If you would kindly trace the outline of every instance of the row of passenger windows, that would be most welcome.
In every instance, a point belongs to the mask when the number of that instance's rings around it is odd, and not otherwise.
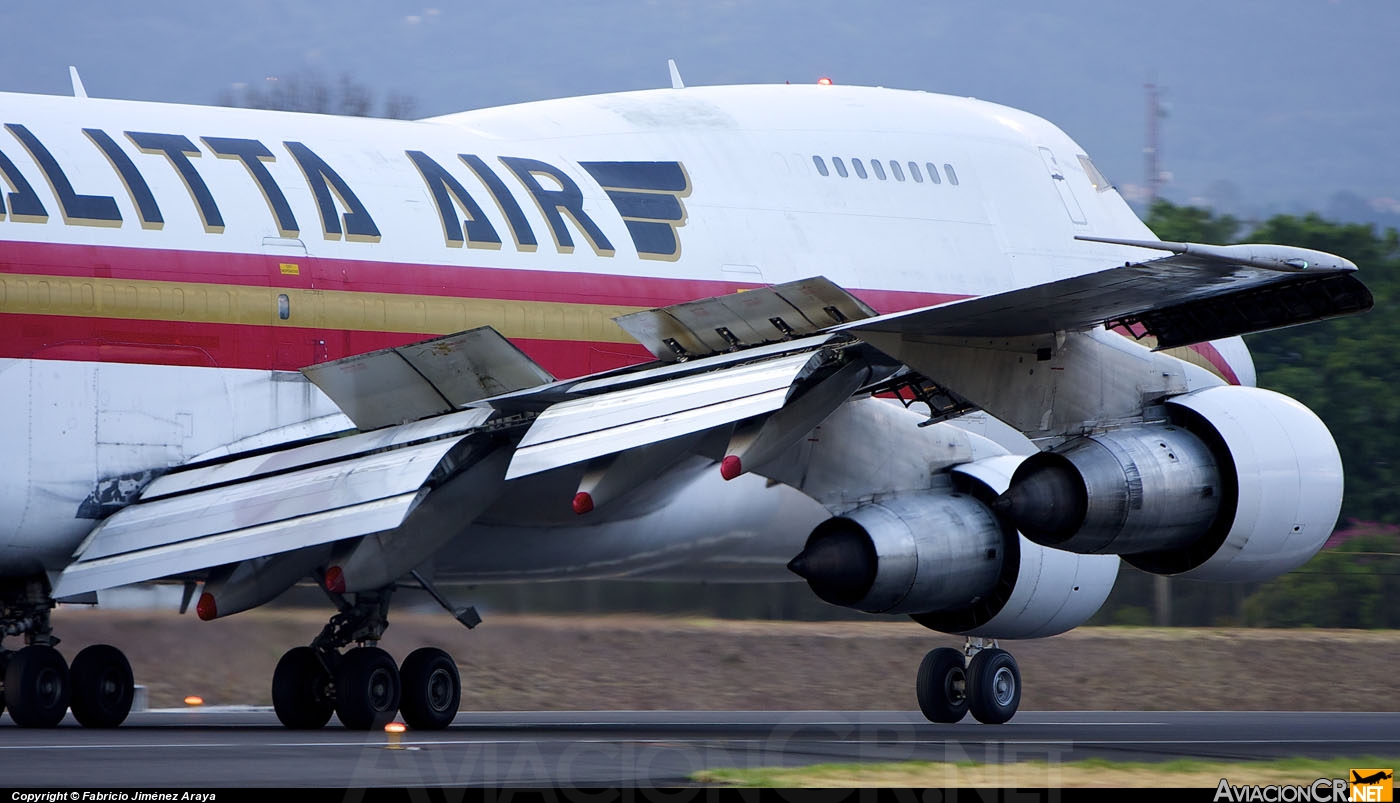
[[[942,176],[936,164],[925,162],[922,172],[917,162],[910,161],[906,163],[908,176],[916,183],[924,183],[925,171],[929,181],[934,184],[941,184],[945,175],[949,185],[957,186],[959,182],[957,175],[952,165],[945,163],[942,167]],[[906,168],[895,160],[888,160],[888,175],[884,163],[873,158],[870,162],[870,170],[878,180],[887,180],[887,176],[893,176],[894,180],[902,182],[906,180]],[[865,164],[858,158],[851,158],[851,168],[859,179],[865,179],[869,177]],[[840,157],[832,157],[831,162],[836,174],[844,178],[850,176],[845,161]],[[825,160],[819,155],[812,155],[813,162],[820,176],[829,176],[830,172]]]

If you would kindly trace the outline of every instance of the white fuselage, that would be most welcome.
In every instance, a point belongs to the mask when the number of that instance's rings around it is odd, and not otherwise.
[[[617,314],[806,277],[825,276],[883,313],[1019,288],[1122,264],[1122,248],[1076,241],[1075,235],[1144,239],[1153,236],[1064,133],[1038,117],[987,102],[915,92],[832,86],[756,86],[652,91],[541,102],[408,122],[1,93],[0,183],[7,184],[0,242],[0,576],[59,570],[95,522],[76,513],[104,479],[174,466],[231,444],[255,445],[346,428],[350,422],[295,369],[348,355],[484,325],[493,326],[557,376],[573,376],[642,361],[648,355],[610,321]],[[696,472],[686,506],[613,518],[590,548],[550,539],[548,525],[520,531],[529,542],[484,526],[480,543],[499,542],[485,577],[608,575],[716,577],[774,576],[823,510],[798,492],[745,476],[720,521],[704,515],[715,472]],[[1237,338],[1184,351],[1193,385],[1253,381],[1248,355]]]

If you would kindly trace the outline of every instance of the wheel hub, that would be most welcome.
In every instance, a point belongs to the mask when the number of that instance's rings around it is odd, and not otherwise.
[[[951,672],[946,676],[944,689],[945,695],[954,705],[960,705],[966,698],[966,673],[960,670]]]
[[[1006,667],[1001,667],[995,672],[993,680],[993,695],[998,705],[1003,706],[1009,705],[1015,695],[1016,685],[1015,677],[1010,669]]]
[[[110,669],[103,674],[99,684],[99,692],[103,697],[112,698],[119,695],[121,685],[115,671]]]
[[[377,710],[383,711],[389,708],[392,696],[391,691],[392,685],[389,673],[383,669],[378,669],[372,674],[368,689],[372,705]]]
[[[434,711],[445,711],[451,703],[452,695],[452,680],[448,672],[440,669],[433,672],[428,681],[428,701]]]
[[[35,697],[43,707],[48,708],[57,705],[62,695],[62,679],[57,671],[51,668],[45,668],[39,674],[34,687]]]

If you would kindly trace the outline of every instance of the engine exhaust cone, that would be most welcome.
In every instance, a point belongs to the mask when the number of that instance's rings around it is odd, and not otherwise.
[[[993,508],[998,515],[1009,518],[1016,528],[1030,540],[1044,546],[1053,546],[1073,537],[1084,523],[1087,513],[1087,496],[1082,478],[1072,464],[1064,460],[1053,460],[1025,466],[1016,475],[1007,491],[996,498]]]
[[[823,600],[836,605],[850,605],[859,601],[870,591],[876,578],[877,562],[868,538],[862,533],[852,530],[837,530],[810,540],[805,549],[787,564],[789,570],[806,580],[813,591]]]

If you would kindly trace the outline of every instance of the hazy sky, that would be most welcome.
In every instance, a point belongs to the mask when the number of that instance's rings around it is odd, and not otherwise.
[[[1174,201],[1214,201],[1228,212],[1327,210],[1341,191],[1380,214],[1400,214],[1400,163],[1393,150],[1400,133],[1400,3],[1393,0],[1174,0],[1167,2],[1003,0],[999,2],[903,2],[630,0],[448,3],[444,0],[342,0],[333,4],[258,0],[149,0],[138,7],[102,0],[0,4],[5,57],[0,91],[68,93],[67,65],[77,64],[91,95],[209,104],[230,87],[311,69],[333,78],[345,73],[382,94],[395,90],[413,95],[422,115],[550,97],[667,86],[666,58],[675,57],[688,84],[800,82],[827,75],[839,82],[923,89],[978,97],[1030,110],[1057,123],[1086,148],[1107,175],[1130,193],[1144,184],[1145,82],[1163,84],[1169,114],[1162,122],[1162,164],[1172,175],[1165,194]]]

